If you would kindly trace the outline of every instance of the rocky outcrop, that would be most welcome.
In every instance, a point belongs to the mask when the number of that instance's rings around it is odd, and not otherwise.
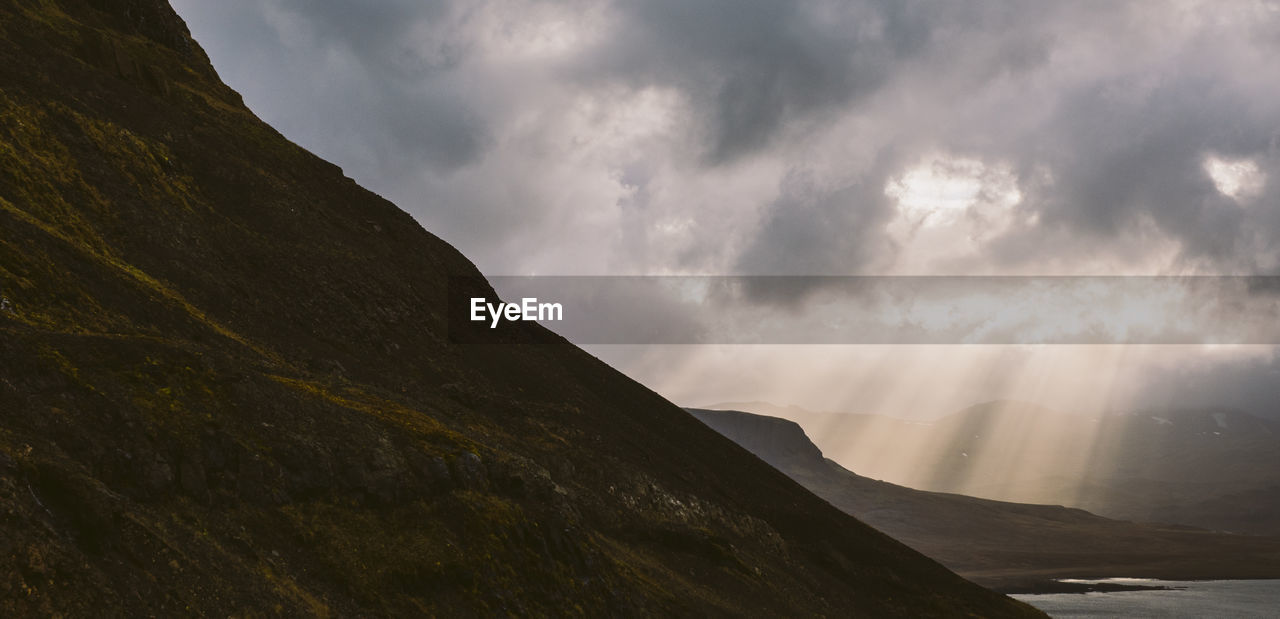
[[[736,411],[697,409],[687,409],[694,417],[778,468],[797,466],[821,466],[824,460],[822,452],[809,438],[799,424],[785,419]]]

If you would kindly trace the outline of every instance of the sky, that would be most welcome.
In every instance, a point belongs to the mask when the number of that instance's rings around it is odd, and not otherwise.
[[[661,0],[622,2],[562,0],[175,0],[174,5],[225,80],[262,119],[415,216],[424,227],[459,248],[488,275],[1021,275],[1280,275],[1280,14],[1280,3],[1261,1],[1087,1],[1068,3],[867,1]],[[989,398],[1018,397],[1065,410],[1171,405],[1224,405],[1280,416],[1280,367],[1273,339],[1229,345],[1039,344],[967,345],[952,341],[890,346],[795,346],[783,340],[759,345],[591,346],[587,349],[680,404],[764,400],[819,409],[934,417]],[[734,299],[751,317],[828,312],[819,282],[792,295],[748,294]],[[1194,312],[1203,301],[1222,309],[1213,319],[1230,324],[1236,299],[1189,295],[1176,305]],[[618,323],[652,320],[655,307],[636,304]],[[657,313],[674,321],[714,322],[715,317]],[[1250,322],[1274,317],[1274,303],[1248,313]]]

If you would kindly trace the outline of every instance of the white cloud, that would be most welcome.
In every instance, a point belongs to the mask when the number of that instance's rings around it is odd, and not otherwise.
[[[1239,202],[1243,202],[1257,197],[1265,185],[1266,177],[1256,162],[1251,159],[1231,159],[1210,155],[1204,159],[1204,168],[1219,192]]]

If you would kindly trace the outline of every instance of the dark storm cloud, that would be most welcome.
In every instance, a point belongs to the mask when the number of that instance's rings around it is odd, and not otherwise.
[[[502,130],[523,114],[620,85],[633,95],[652,87],[678,92],[685,107],[677,133],[711,166],[731,166],[750,156],[784,161],[774,196],[755,208],[738,208],[739,239],[719,257],[721,269],[770,273],[853,273],[894,264],[895,245],[883,237],[897,205],[881,194],[885,183],[931,151],[1010,162],[1019,174],[1021,224],[979,250],[996,268],[1035,265],[1037,248],[1093,254],[1101,242],[1128,243],[1126,235],[1146,225],[1180,245],[1181,264],[1209,270],[1275,270],[1280,264],[1269,249],[1278,243],[1275,208],[1253,208],[1221,193],[1203,169],[1206,155],[1253,159],[1268,178],[1276,173],[1276,128],[1280,126],[1280,91],[1265,76],[1258,49],[1276,38],[1275,20],[1232,13],[1255,5],[1222,4],[1155,10],[1145,3],[1088,3],[1066,6],[972,2],[785,2],[778,0],[664,0],[606,3],[284,0],[273,3],[232,3],[223,9],[178,2],[185,12],[236,18],[206,44],[241,63],[230,68],[233,84],[256,81],[259,100],[293,109],[264,109],[309,145],[340,154],[393,187],[432,169],[446,171],[474,164],[503,142]],[[593,42],[543,62],[513,56],[476,61],[489,50],[484,27],[507,34],[528,15],[548,7],[605,17],[576,25]],[[839,166],[843,162],[809,146],[840,141],[855,143],[865,161],[842,178],[801,183],[793,170]],[[491,84],[513,78],[491,66],[508,62],[543,78],[532,88],[497,89]],[[692,239],[667,259],[681,265],[690,247],[706,248],[706,239]],[[682,145],[674,142],[644,156],[677,160]],[[303,95],[271,93],[267,74]],[[530,160],[526,168],[502,172],[535,177],[542,162]],[[861,119],[870,130],[834,129],[852,119]],[[1275,201],[1275,183],[1267,183],[1257,202]],[[634,160],[618,163],[610,173],[620,179]],[[510,17],[497,28],[485,16],[497,12]]]
[[[428,88],[378,97],[373,107],[387,142],[387,149],[394,161],[384,161],[383,166],[390,168],[414,169],[426,166],[442,169],[453,169],[473,162],[483,155],[491,140],[483,119],[471,109],[464,100],[445,93],[435,92]]]
[[[981,46],[980,81],[1032,68],[1045,60],[1049,35],[1020,26],[1038,16],[1000,3],[858,2],[787,2],[779,0],[741,0],[561,3],[366,2],[283,0],[271,4],[233,3],[228,7],[178,2],[185,12],[237,19],[236,28],[220,28],[209,43],[216,57],[236,57],[232,84],[261,82],[247,94],[269,120],[373,184],[386,184],[392,197],[422,193],[412,185],[423,171],[447,171],[474,164],[503,141],[502,129],[524,112],[563,104],[555,96],[590,95],[618,84],[636,94],[649,86],[674,90],[684,101],[682,140],[651,156],[678,159],[684,146],[698,153],[701,165],[729,166],[752,155],[774,159],[828,133],[831,125],[852,114],[881,112],[861,109],[866,99],[893,86],[894,75],[946,71],[951,54],[965,56],[974,36],[996,37],[995,46]],[[800,190],[796,181],[779,178],[775,187],[784,194],[764,208],[766,222],[747,222],[748,204],[738,209],[737,237],[759,232],[734,244],[743,254],[714,256],[721,269],[774,273],[808,269],[821,273],[855,273],[873,264],[885,265],[892,244],[877,239],[893,208],[880,193],[892,166],[880,165],[855,181],[830,179]],[[475,59],[485,53],[486,10],[508,14],[512,25],[547,4],[583,14],[596,7],[606,18],[585,27],[597,30],[594,42],[566,56],[531,66],[544,72],[540,88],[495,92],[491,84],[513,78]],[[895,165],[905,165],[913,154],[897,144],[920,145],[924,122],[889,117],[901,135],[865,141],[864,151],[901,150]],[[670,258],[675,264],[706,263],[706,248],[717,246],[694,238]],[[498,170],[502,174],[536,179],[540,162],[530,161],[524,168]],[[445,226],[473,218],[438,212]],[[521,219],[535,218],[542,205],[527,203]],[[461,232],[466,237],[493,238],[488,232]],[[526,67],[527,58],[498,59]],[[264,22],[275,36],[262,37]],[[805,161],[786,167],[804,170]]]
[[[711,163],[727,162],[767,146],[774,134],[790,123],[843,104],[883,82],[894,50],[878,32],[868,32],[855,14],[875,15],[864,9],[826,16],[815,14],[806,4],[771,0],[718,0],[707,2],[687,2],[680,0],[657,0],[650,2],[624,2],[617,5],[622,16],[613,33],[595,52],[591,69],[611,79],[677,87],[691,99],[700,135],[706,140],[705,157]]]
[[[898,70],[943,70],[952,47],[968,47],[970,35],[998,35],[1001,41],[985,54],[975,82],[1029,70],[1046,60],[1051,37],[1039,31],[1023,32],[1022,22],[1037,17],[1026,10],[997,3],[971,3],[962,8],[927,2],[800,3],[767,0],[695,2],[664,0],[619,4],[622,19],[584,62],[591,77],[626,81],[636,88],[653,85],[672,87],[683,93],[691,107],[692,130],[706,165],[727,164],[754,153],[774,154],[782,137],[801,143],[844,115],[857,114],[864,99],[887,87]],[[764,208],[762,220],[728,266],[732,272],[755,274],[859,274],[888,265],[895,247],[883,232],[895,209],[883,192],[886,180],[916,154],[903,147],[931,142],[912,119],[893,119],[902,129],[890,142],[875,143],[874,166],[854,180],[818,181],[801,166],[791,168],[778,183],[779,196]]]
[[[297,20],[297,26],[305,32],[318,55],[335,49],[349,53],[356,61],[352,76],[335,75],[337,84],[363,91],[347,93],[346,99],[362,102],[346,119],[364,124],[366,129],[383,140],[380,166],[411,168],[424,165],[448,169],[471,163],[482,154],[486,139],[485,121],[472,112],[464,92],[456,92],[449,80],[450,72],[457,70],[467,54],[467,41],[447,28],[460,8],[444,0],[373,0],[358,2],[347,0],[287,0],[278,4],[285,14]]]
[[[449,2],[297,0],[263,3],[235,0],[217,3],[174,2],[176,7],[185,15],[227,81],[244,93],[255,110],[287,135],[351,170],[415,170],[425,166],[450,170],[480,158],[488,141],[486,126],[465,93],[456,88],[452,72],[465,56],[465,42],[446,29],[453,8]],[[202,37],[201,26],[216,26],[217,37]]]
[[[1054,118],[1038,134],[1026,136],[1008,145],[1005,157],[1024,163],[1024,208],[1036,211],[1041,228],[1066,228],[1084,237],[1095,236],[1121,243],[1133,227],[1149,223],[1181,243],[1181,258],[1189,262],[1216,265],[1225,272],[1248,272],[1275,267],[1268,256],[1255,253],[1254,225],[1272,209],[1256,210],[1220,192],[1205,169],[1206,155],[1253,159],[1267,166],[1274,145],[1275,127],[1280,126],[1280,106],[1241,98],[1211,75],[1174,76],[1151,91],[1132,97],[1134,75],[1086,87],[1061,98]],[[1026,259],[1025,253],[1000,254],[1016,247],[1030,250],[1038,235],[1035,231],[1021,230],[995,246],[995,255],[1015,262]],[[1031,169],[1038,166],[1053,170],[1053,182],[1037,182]],[[1273,247],[1280,240],[1271,229],[1262,240]]]
[[[617,4],[621,17],[601,44],[586,55],[582,69],[590,80],[622,81],[637,89],[653,85],[680,90],[691,108],[692,134],[704,165],[726,165],[753,154],[769,153],[783,135],[802,140],[847,112],[884,85],[897,65],[928,48],[938,16],[917,3],[799,3],[770,0],[692,2],[660,0]],[[729,266],[732,271],[753,274],[820,274],[860,272],[870,267],[890,248],[881,231],[892,210],[882,194],[887,165],[882,164],[857,181],[820,181],[802,167],[793,167],[778,183],[779,196],[765,208],[764,219]],[[786,303],[795,303],[799,297],[787,297]]]
[[[657,0],[615,3],[620,18],[602,44],[583,55],[591,73],[642,85],[655,84],[677,87],[691,99],[708,163],[723,163],[768,147],[776,134],[794,125],[810,125],[829,119],[832,112],[845,111],[885,84],[900,64],[929,50],[939,28],[951,30],[942,37],[954,36],[956,29],[1001,29],[1018,27],[1022,11],[995,3],[969,3],[961,10],[946,3],[898,1],[797,3],[778,0],[711,0],[707,1]],[[992,71],[1021,70],[1043,59],[1045,48],[1041,41],[1015,34],[990,65]]]
[[[793,170],[782,180],[779,197],[769,206],[760,228],[740,256],[737,265],[738,272],[753,275],[817,276],[872,272],[877,260],[891,251],[891,243],[880,231],[893,213],[877,177],[833,188],[825,187],[804,170]],[[809,295],[834,281],[823,278],[795,277],[786,279],[786,284],[750,285],[744,298],[748,302],[794,306],[803,303]]]
[[[448,0],[283,0],[277,5],[304,24],[313,35],[318,46],[342,46],[361,59],[363,67],[397,80],[425,75],[456,66],[464,52],[461,42],[450,37],[448,32],[432,32],[432,27],[445,22],[455,8]],[[434,35],[427,40],[416,39],[419,34]]]

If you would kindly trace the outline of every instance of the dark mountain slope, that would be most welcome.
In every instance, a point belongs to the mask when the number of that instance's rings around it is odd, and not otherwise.
[[[1008,590],[1036,588],[1049,578],[1148,577],[1175,579],[1246,578],[1274,578],[1280,575],[1280,539],[1218,533],[1186,527],[1109,520],[1084,511],[1057,506],[1010,503],[958,495],[915,490],[856,475],[824,457],[795,422],[743,412],[689,409],[694,416],[746,448],[841,509],[930,556],[974,581]]]
[[[1035,611],[966,581],[828,505],[667,402],[540,328],[517,329],[492,345],[449,345],[446,335],[448,277],[479,275],[466,259],[401,212],[259,122],[218,78],[176,14],[157,0],[0,1],[0,533],[0,615],[575,614],[1023,616]]]

